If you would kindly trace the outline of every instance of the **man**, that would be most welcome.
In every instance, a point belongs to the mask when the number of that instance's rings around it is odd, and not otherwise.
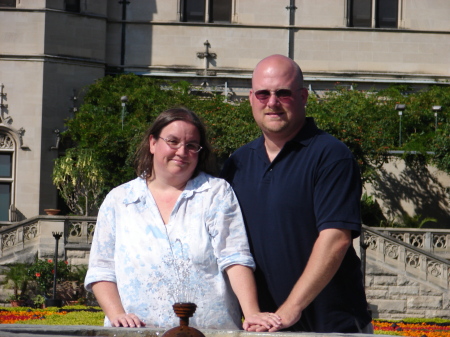
[[[254,119],[262,131],[263,136],[237,150],[225,164],[222,174],[234,188],[243,212],[251,247],[257,266],[256,275],[261,311],[274,312],[281,317],[281,328],[273,327],[270,331],[281,329],[297,331],[355,333],[360,332],[370,332],[371,325],[363,286],[359,260],[352,245],[352,239],[358,236],[361,230],[359,205],[361,193],[361,184],[359,168],[348,148],[338,140],[317,128],[312,118],[305,117],[305,106],[309,93],[303,86],[303,75],[298,65],[290,59],[281,55],[272,55],[262,60],[253,71],[252,86],[249,96]],[[253,326],[254,331],[260,331],[258,326]]]

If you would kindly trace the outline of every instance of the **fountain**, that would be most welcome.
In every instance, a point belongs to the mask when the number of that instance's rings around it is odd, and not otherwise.
[[[193,327],[189,327],[189,317],[192,317],[195,312],[197,306],[193,303],[174,303],[173,308],[175,313],[180,319],[180,326],[172,328],[164,333],[161,337],[206,337],[203,333]]]

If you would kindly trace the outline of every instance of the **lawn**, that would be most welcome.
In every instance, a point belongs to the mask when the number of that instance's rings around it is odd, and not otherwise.
[[[99,307],[89,307],[77,305],[79,306],[68,306],[61,308],[34,309],[26,307],[13,308],[7,307],[0,307],[0,324],[12,324],[16,323],[20,324],[43,325],[84,325],[103,326],[104,315]],[[432,319],[428,320],[413,318],[415,319],[395,320],[385,320],[377,319],[373,321],[375,334],[406,336],[417,337],[450,337],[450,320],[438,319]]]

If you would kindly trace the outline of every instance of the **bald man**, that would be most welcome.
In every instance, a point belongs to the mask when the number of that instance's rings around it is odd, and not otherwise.
[[[306,117],[305,108],[309,93],[303,86],[303,76],[300,68],[293,60],[281,55],[272,55],[260,61],[253,72],[252,85],[249,97],[255,121],[262,131],[262,136],[237,150],[226,162],[222,174],[234,188],[243,212],[252,252],[257,263],[256,278],[261,310],[277,313],[281,318],[282,327],[272,327],[270,331],[284,329],[292,331],[357,333],[372,333],[372,327],[363,285],[359,259],[352,245],[352,239],[358,236],[361,230],[360,215],[361,180],[359,168],[351,152],[343,143],[318,128],[311,117]],[[263,331],[262,327],[254,325],[252,331]]]

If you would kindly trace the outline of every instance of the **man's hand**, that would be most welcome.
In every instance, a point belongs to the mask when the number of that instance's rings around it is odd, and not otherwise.
[[[289,305],[289,303],[285,302],[284,304],[280,306],[276,313],[280,318],[281,316],[281,325],[277,327],[275,327],[275,326],[268,330],[269,332],[273,332],[291,327],[293,325],[299,321],[301,317],[302,311],[300,308],[293,306]]]

